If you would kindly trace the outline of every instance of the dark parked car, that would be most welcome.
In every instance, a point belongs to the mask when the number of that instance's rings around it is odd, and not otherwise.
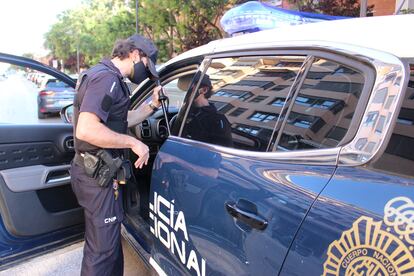
[[[159,70],[162,83],[171,91],[167,122],[160,110],[132,130],[131,134],[140,138],[151,147],[151,160],[144,169],[134,171],[136,182],[130,180],[123,190],[126,216],[122,230],[124,236],[149,266],[162,275],[407,275],[414,273],[414,156],[414,49],[408,35],[393,35],[404,26],[414,26],[414,15],[345,20],[284,28],[220,40],[187,52],[164,64]],[[0,125],[0,215],[0,259],[3,266],[82,237],[82,211],[77,205],[70,188],[68,169],[73,153],[72,125],[68,124],[54,125]],[[208,108],[225,116],[231,131],[232,144],[224,146],[218,141],[205,142],[193,126],[201,75],[207,74],[213,86]],[[74,87],[74,82],[65,75],[31,61],[7,55],[0,55],[1,61],[33,67],[60,78]],[[131,109],[135,109],[149,101],[154,83],[148,79],[133,92]],[[167,136],[167,123],[171,126],[171,135]]]
[[[38,118],[41,119],[45,118],[49,114],[58,114],[62,108],[72,103],[74,98],[75,92],[74,88],[69,86],[68,84],[57,79],[52,77],[45,77],[42,82],[40,86],[40,90],[38,94]]]

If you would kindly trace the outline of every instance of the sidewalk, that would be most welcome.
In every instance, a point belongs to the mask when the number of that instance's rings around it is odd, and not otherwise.
[[[30,276],[53,276],[57,275],[62,276],[70,276],[79,275],[80,273],[81,262],[83,253],[83,242],[81,242],[38,257],[0,272],[0,276]],[[125,262],[124,271],[124,276],[145,275],[150,275],[146,269],[144,264],[141,262],[125,240],[123,240],[124,264]]]

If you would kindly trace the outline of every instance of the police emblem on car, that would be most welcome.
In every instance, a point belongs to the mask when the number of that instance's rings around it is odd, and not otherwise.
[[[414,249],[414,204],[408,197],[398,197],[389,201],[384,208],[384,221],[375,221],[371,218],[366,216],[362,216],[354,222],[352,228],[344,232],[339,240],[334,241],[329,247],[328,252],[328,257],[324,265],[324,275],[359,275],[362,273],[368,275],[412,275],[414,268],[414,259],[412,253]]]

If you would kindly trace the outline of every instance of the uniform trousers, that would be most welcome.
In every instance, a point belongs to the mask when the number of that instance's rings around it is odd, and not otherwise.
[[[101,187],[97,184],[97,180],[86,175],[83,167],[75,162],[72,162],[70,171],[72,188],[80,205],[84,208],[85,226],[85,240],[81,272],[81,276],[88,276],[97,275],[101,276],[108,275],[123,275],[123,255],[120,230],[122,221],[124,216],[122,202],[122,191],[119,191],[119,196],[115,200],[114,190],[111,183],[108,187]]]

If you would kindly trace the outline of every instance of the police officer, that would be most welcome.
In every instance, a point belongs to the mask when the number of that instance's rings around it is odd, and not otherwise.
[[[128,89],[123,81],[123,77],[128,77],[131,81],[137,84],[148,77],[158,77],[154,64],[157,56],[157,49],[151,41],[140,35],[135,35],[125,40],[121,40],[116,42],[112,52],[112,59],[103,59],[100,63],[81,74],[77,84],[77,94],[74,101],[74,126],[75,148],[76,153],[71,168],[72,187],[80,205],[84,208],[85,224],[85,241],[81,275],[123,275],[123,256],[121,243],[120,224],[123,219],[122,194],[115,175],[110,175],[110,183],[103,186],[98,173],[104,163],[100,158],[99,152],[106,149],[114,159],[123,157],[123,149],[131,149],[138,157],[134,167],[141,168],[148,163],[149,151],[147,146],[132,136],[126,135],[127,127],[138,123],[151,114],[159,107],[158,95],[159,87],[154,89],[151,103],[136,110],[128,112],[130,101]],[[91,160],[100,162],[92,162],[94,171],[90,171]]]

